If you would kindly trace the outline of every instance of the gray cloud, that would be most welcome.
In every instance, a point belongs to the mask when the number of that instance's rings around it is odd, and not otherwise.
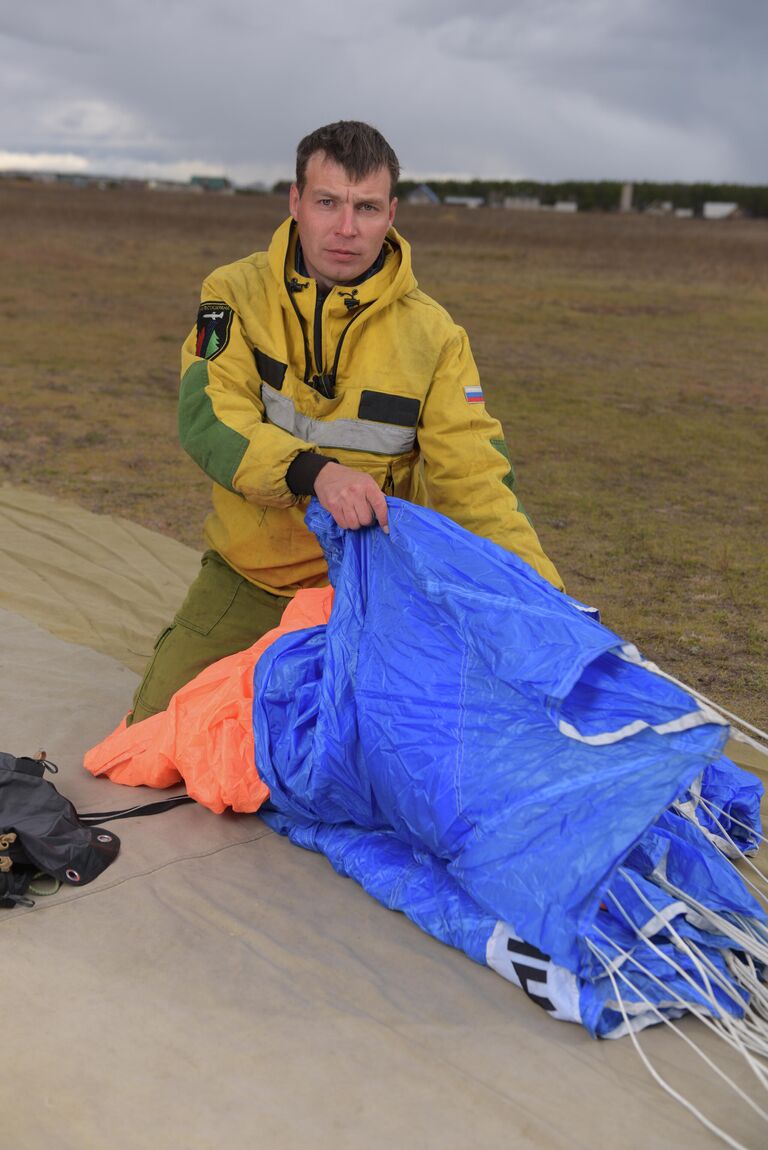
[[[66,152],[82,156],[93,170],[226,170],[239,179],[290,175],[296,140],[318,124],[339,118],[366,118],[384,130],[413,174],[528,175],[545,179],[575,177],[700,179],[766,182],[768,8],[756,0],[584,0],[475,0],[397,0],[384,11],[340,6],[329,12],[307,0],[286,4],[223,0],[214,5],[197,0],[39,0],[0,15],[0,97],[13,111],[0,128],[0,153]]]

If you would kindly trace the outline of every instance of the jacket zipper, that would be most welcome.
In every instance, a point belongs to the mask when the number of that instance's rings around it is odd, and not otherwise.
[[[324,371],[322,340],[322,317],[323,307],[328,295],[321,295],[319,289],[317,291],[314,318],[314,347],[316,371],[318,375],[322,375]]]
[[[305,361],[305,367],[303,379],[305,383],[309,382],[311,362],[311,358],[309,344],[305,334],[300,312],[294,298],[294,292],[291,288],[287,274],[284,270],[284,280],[287,292],[292,306],[296,316],[303,342]],[[309,284],[301,284],[302,289]]]
[[[343,329],[336,347],[333,365],[330,378],[334,386],[343,343],[348,331],[357,318],[372,304],[368,303],[359,306],[359,307]]]
[[[336,347],[332,369],[329,376],[321,375],[317,379],[330,382],[330,394],[326,398],[332,398],[335,384],[337,370],[343,343],[347,333],[352,324],[372,303],[367,303],[359,306],[343,329]],[[303,382],[312,386],[310,378],[311,368],[311,354],[308,340],[304,330],[303,322],[286,274],[284,272],[284,278],[288,295],[295,313],[303,341],[305,361],[305,368]],[[315,307],[314,328],[315,358],[319,371],[322,371],[322,310],[326,297],[321,300],[318,295]]]

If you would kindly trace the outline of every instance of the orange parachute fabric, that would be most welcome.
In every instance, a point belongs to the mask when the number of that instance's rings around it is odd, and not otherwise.
[[[228,808],[245,813],[255,812],[269,796],[268,788],[259,777],[255,762],[252,713],[253,697],[253,670],[261,654],[281,635],[328,622],[333,599],[332,587],[299,591],[284,612],[279,626],[270,631],[248,649],[217,661],[175,693],[166,710],[127,728],[124,721],[106,739],[86,753],[83,766],[94,775],[104,775],[119,784],[165,788],[184,781],[189,796],[218,814]]]

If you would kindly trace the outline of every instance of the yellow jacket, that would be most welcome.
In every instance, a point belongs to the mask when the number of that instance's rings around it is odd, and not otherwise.
[[[315,281],[295,273],[296,228],[289,218],[275,233],[268,249],[214,271],[204,282],[198,324],[183,345],[179,422],[182,445],[213,480],[213,510],[204,524],[207,541],[233,568],[254,583],[280,596],[327,583],[327,571],[320,547],[302,521],[308,500],[292,494],[285,479],[290,464],[300,452],[316,451],[371,474],[386,493],[435,508],[469,530],[515,552],[559,588],[563,586],[513,491],[514,478],[500,424],[486,412],[468,339],[443,308],[419,290],[411,269],[410,247],[393,228],[387,235],[383,267],[357,286],[334,286],[319,309]],[[325,379],[332,398],[319,393]]]

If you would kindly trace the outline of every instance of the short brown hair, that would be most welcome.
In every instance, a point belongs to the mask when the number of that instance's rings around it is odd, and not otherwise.
[[[342,120],[319,128],[302,139],[297,147],[296,166],[296,182],[300,196],[306,184],[306,169],[310,157],[317,152],[323,152],[332,160],[341,166],[352,179],[359,181],[382,167],[388,168],[390,175],[390,196],[393,195],[400,173],[400,166],[395,152],[377,129],[363,122]]]

